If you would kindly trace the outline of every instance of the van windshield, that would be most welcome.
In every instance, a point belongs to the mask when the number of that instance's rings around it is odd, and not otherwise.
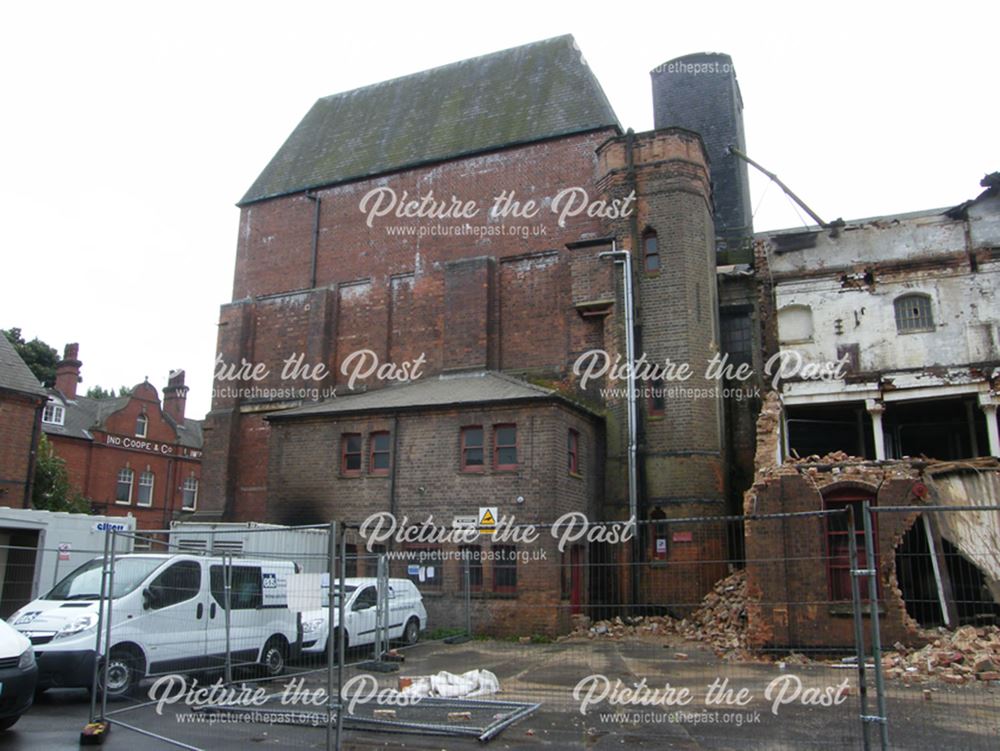
[[[96,600],[100,599],[103,559],[95,559],[82,565],[58,583],[43,599],[50,600]],[[154,558],[138,557],[134,558],[117,558],[115,562],[112,598],[119,598],[133,591],[156,569],[164,562],[162,558]]]

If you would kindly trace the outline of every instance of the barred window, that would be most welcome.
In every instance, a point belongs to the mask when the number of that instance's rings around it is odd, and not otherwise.
[[[934,325],[930,297],[923,294],[907,294],[896,299],[894,303],[897,331],[902,333],[934,330]]]

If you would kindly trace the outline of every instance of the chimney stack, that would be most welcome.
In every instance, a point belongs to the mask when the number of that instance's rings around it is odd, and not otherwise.
[[[163,391],[164,396],[163,405],[164,412],[168,415],[178,424],[183,424],[185,417],[186,397],[189,389],[184,385],[185,379],[185,370],[170,370],[167,387]]]
[[[81,381],[80,374],[81,362],[78,358],[78,342],[65,345],[63,359],[56,364],[56,372],[55,387],[67,399],[71,400],[76,398],[77,390],[77,384]]]

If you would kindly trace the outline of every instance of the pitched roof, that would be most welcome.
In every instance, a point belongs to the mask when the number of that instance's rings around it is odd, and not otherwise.
[[[43,396],[47,393],[4,334],[0,333],[0,388],[11,390],[36,396]]]
[[[411,409],[443,408],[467,405],[560,400],[578,409],[590,411],[575,402],[571,402],[555,390],[540,387],[494,371],[479,371],[439,375],[365,392],[348,394],[268,415],[269,420],[326,415],[353,414],[376,411],[393,411]]]
[[[89,440],[94,440],[90,430],[103,429],[106,418],[128,405],[131,396],[99,399],[79,396],[72,400],[65,399],[57,390],[50,390],[50,395],[59,400],[65,407],[63,426],[50,423],[41,424],[46,434]],[[164,418],[176,428],[178,444],[186,447],[201,450],[203,446],[202,421],[185,418],[183,426],[177,424],[165,413]]]
[[[462,61],[317,100],[239,203],[242,205],[286,194],[485,151],[608,127],[620,128],[616,114],[570,34]]]

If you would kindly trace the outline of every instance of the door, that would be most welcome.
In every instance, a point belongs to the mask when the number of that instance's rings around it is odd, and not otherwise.
[[[230,580],[229,603],[229,648],[233,654],[233,664],[256,661],[264,641],[269,635],[266,622],[268,614],[263,608],[262,573],[259,565],[250,565],[213,563],[210,567],[211,593],[209,608],[208,651],[214,657],[213,661],[223,665],[227,646],[226,635],[226,597],[225,588],[227,572]]]
[[[149,673],[163,672],[197,665],[204,660],[206,651],[207,599],[203,581],[203,564],[192,559],[171,563],[151,580],[141,593],[143,601],[143,615],[131,624],[133,637],[146,648],[150,662]]]
[[[348,619],[348,631],[350,644],[353,646],[373,643],[376,620],[376,614],[377,594],[375,586],[370,585],[362,588],[352,603]]]

